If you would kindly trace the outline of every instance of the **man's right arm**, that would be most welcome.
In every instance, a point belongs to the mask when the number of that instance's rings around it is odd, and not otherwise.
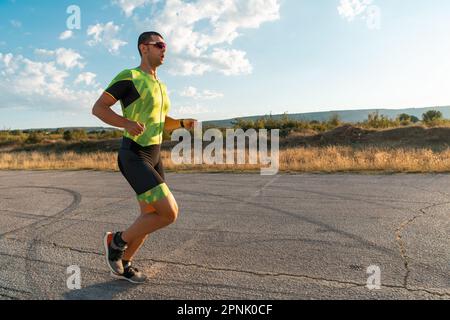
[[[144,130],[145,126],[139,123],[130,120],[115,113],[111,108],[117,101],[110,95],[104,92],[97,101],[94,105],[92,109],[92,114],[99,118],[99,119],[108,124],[115,127],[123,128],[131,134],[137,136],[141,134]]]

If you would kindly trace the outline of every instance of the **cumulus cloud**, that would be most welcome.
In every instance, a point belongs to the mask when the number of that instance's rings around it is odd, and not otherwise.
[[[89,86],[91,85],[98,86],[100,85],[95,81],[95,79],[97,75],[91,72],[85,72],[78,75],[74,83],[77,84],[83,83]]]
[[[84,59],[79,53],[71,49],[63,48],[59,48],[55,50],[40,49],[36,49],[35,52],[38,55],[49,57],[55,57],[56,63],[63,66],[68,69],[71,69],[77,67],[81,69],[85,68],[85,64],[80,61]]]
[[[89,26],[87,32],[88,37],[89,36],[93,38],[87,42],[89,46],[94,46],[100,44],[107,48],[110,53],[115,54],[119,53],[121,47],[128,43],[116,37],[122,27],[116,25],[111,21],[105,24],[98,24]]]
[[[71,69],[75,67],[84,68],[85,64],[84,64],[79,61],[83,59],[81,55],[72,49],[60,48],[55,51],[56,61],[59,65],[63,65],[65,67],[69,69]]]
[[[219,72],[226,75],[235,75],[248,74],[253,71],[245,52],[232,48],[233,41],[241,35],[242,30],[249,29],[257,29],[264,23],[278,20],[280,16],[280,0],[233,0],[221,1],[199,0],[193,1],[167,0],[161,10],[157,12],[157,19],[152,16],[140,20],[138,16],[134,17],[139,29],[158,30],[164,35],[171,51],[175,54],[175,65],[169,72],[178,75],[200,75],[206,72]]]
[[[71,30],[67,30],[63,32],[62,32],[59,37],[60,40],[65,40],[69,39],[73,37],[73,31]]]
[[[223,94],[218,92],[207,90],[200,91],[196,88],[191,86],[184,88],[183,90],[180,94],[180,96],[185,97],[192,98],[198,100],[210,100],[220,98],[224,97],[223,96]]]
[[[142,7],[148,4],[158,2],[158,0],[117,0],[112,2],[117,5],[121,8],[124,13],[126,17],[131,17],[135,9]]]
[[[54,60],[50,61],[42,61],[32,60],[21,55],[15,55],[11,53],[0,53],[0,73],[2,80],[0,83],[0,93],[3,103],[1,107],[29,109],[57,110],[61,111],[74,110],[91,107],[101,90],[97,89],[93,90],[74,90],[73,87],[66,84],[67,81],[71,76],[68,70],[64,67],[64,63],[58,63],[56,52],[53,56]]]
[[[42,56],[50,57],[54,56],[55,51],[44,49],[39,48],[34,50],[35,54]]]
[[[349,21],[353,21],[356,17],[364,13],[368,7],[368,6],[372,4],[373,0],[341,0],[339,5],[338,8],[339,15],[345,19]]]

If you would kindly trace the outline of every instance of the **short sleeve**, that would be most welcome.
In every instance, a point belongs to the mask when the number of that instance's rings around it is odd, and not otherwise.
[[[132,80],[132,76],[130,70],[124,70],[115,77],[108,86],[105,90],[105,92],[112,96],[115,100],[123,100],[127,98],[131,91],[133,85]]]

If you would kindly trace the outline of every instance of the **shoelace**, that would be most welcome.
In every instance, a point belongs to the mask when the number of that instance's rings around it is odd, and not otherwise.
[[[110,260],[116,261],[117,260],[121,260],[124,254],[124,251],[118,249],[114,249],[111,247],[108,249],[110,250],[109,253]]]
[[[124,273],[129,274],[131,276],[132,276],[139,272],[140,271],[136,268],[132,266],[128,266],[130,267],[125,268]]]

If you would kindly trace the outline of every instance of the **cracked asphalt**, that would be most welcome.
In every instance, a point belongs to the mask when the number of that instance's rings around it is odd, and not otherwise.
[[[136,266],[149,275],[149,281],[143,285],[134,285],[124,281],[112,279],[104,262],[102,243],[103,232],[110,230],[123,230],[137,217],[139,209],[132,190],[122,176],[116,172],[78,171],[0,171],[0,299],[327,299],[450,299],[450,175],[396,175],[312,174],[265,176],[254,174],[167,174],[168,183],[179,203],[180,215],[176,223],[151,235],[135,260]],[[68,278],[67,267],[77,264],[81,270],[81,290],[68,290],[66,283]],[[381,289],[371,291],[366,287],[368,276],[367,267],[377,265],[381,272]]]

